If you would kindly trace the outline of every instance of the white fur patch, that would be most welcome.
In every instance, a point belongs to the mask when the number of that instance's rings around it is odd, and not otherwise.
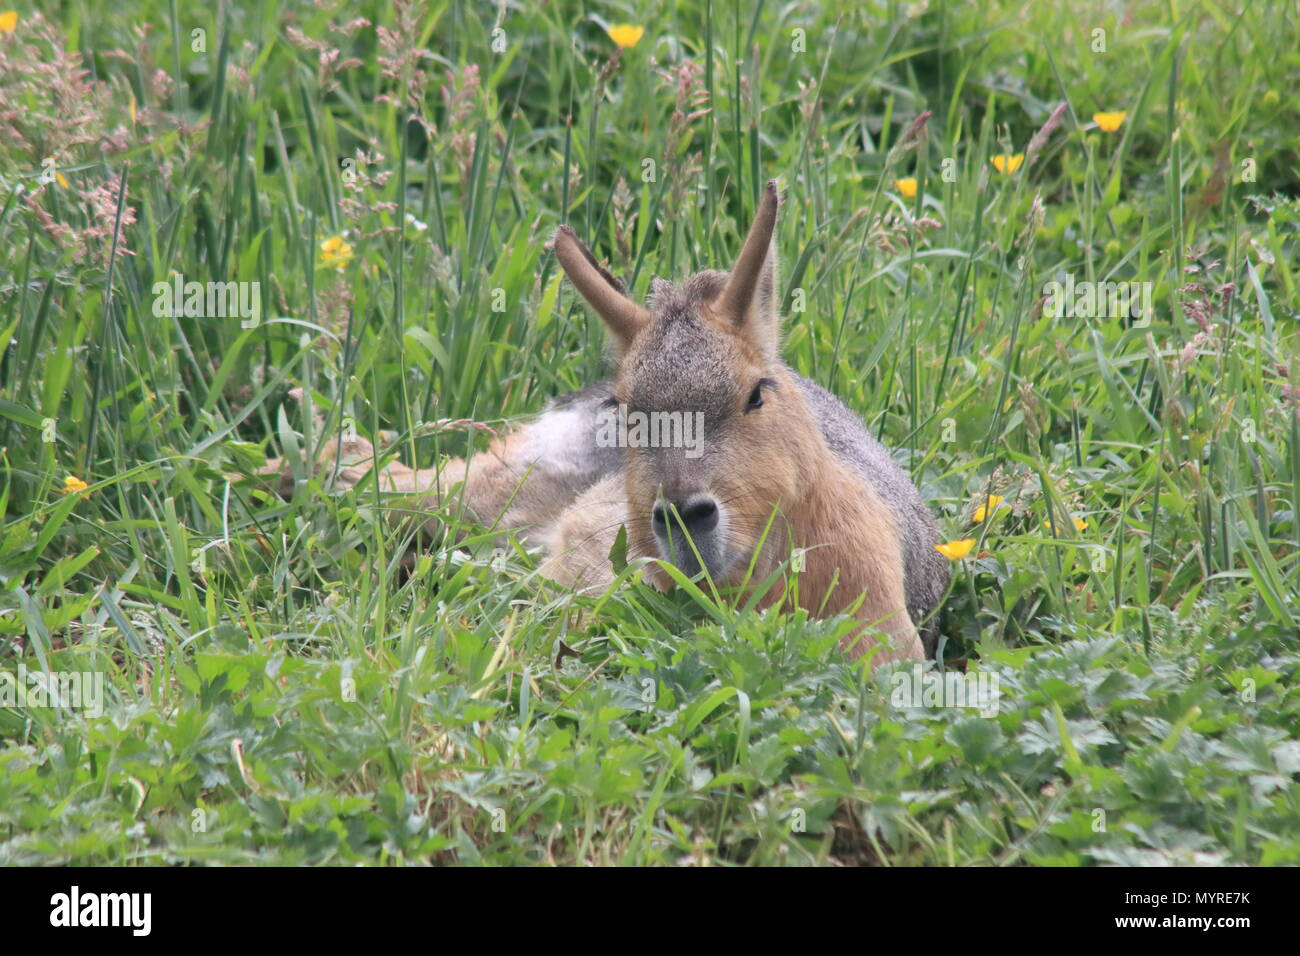
[[[585,463],[592,454],[592,435],[589,410],[566,408],[546,412],[534,423],[526,427],[520,454],[525,465],[534,464],[537,468],[548,472],[571,471],[582,471],[586,469]]]

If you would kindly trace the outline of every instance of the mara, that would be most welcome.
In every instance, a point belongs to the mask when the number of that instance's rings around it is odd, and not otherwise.
[[[647,558],[645,578],[662,589],[672,584],[660,562],[670,562],[689,576],[707,573],[718,587],[741,587],[782,571],[799,574],[797,603],[816,616],[852,611],[859,624],[841,642],[853,658],[882,643],[871,662],[921,658],[935,651],[938,606],[947,590],[949,563],[933,546],[941,540],[934,520],[912,483],[853,413],[825,389],[792,371],[781,359],[774,235],[779,203],[775,180],[768,182],[742,249],[730,271],[703,271],[677,284],[655,278],[645,304],[635,302],[566,225],[555,231],[552,249],[570,282],[608,327],[616,370],[610,379],[554,400],[539,417],[493,441],[486,451],[424,470],[389,461],[379,472],[381,489],[420,496],[426,510],[457,500],[479,521],[544,549],[543,574],[574,589],[602,589],[614,580],[609,554],[620,528],[626,528],[627,558]],[[679,414],[704,425],[700,441],[611,441],[601,435],[612,416]],[[351,437],[344,448],[326,442],[318,462],[352,461],[337,477],[352,486],[367,474],[374,454],[366,439]],[[787,602],[794,593],[783,580],[764,594],[760,607]]]

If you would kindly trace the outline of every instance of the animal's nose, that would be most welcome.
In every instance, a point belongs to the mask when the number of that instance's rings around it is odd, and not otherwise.
[[[675,525],[680,525],[692,536],[707,534],[717,526],[719,517],[717,504],[710,496],[695,496],[687,500],[676,502],[660,503],[655,506],[652,514],[655,530],[665,534],[671,516]]]

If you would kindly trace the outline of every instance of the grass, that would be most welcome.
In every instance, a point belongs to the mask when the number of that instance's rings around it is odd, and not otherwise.
[[[466,3],[226,4],[216,12],[156,0],[68,1],[0,37],[0,249],[0,671],[103,673],[104,715],[69,706],[0,706],[0,862],[106,864],[310,863],[1059,865],[1300,863],[1300,654],[1300,351],[1295,327],[1300,171],[1294,4],[1136,4],[1121,23],[1106,3],[726,4],[706,0],[501,8]],[[779,227],[789,364],[833,389],[900,455],[952,539],[975,538],[942,617],[945,668],[998,679],[1000,712],[898,706],[893,678],[844,661],[835,645],[847,622],[754,612],[685,587],[660,595],[630,566],[607,595],[578,599],[538,580],[535,556],[445,515],[451,538],[426,542],[403,564],[412,537],[373,486],[340,493],[304,471],[287,501],[242,475],[352,427],[420,465],[485,444],[484,432],[602,374],[602,331],[562,283],[543,239],[566,220],[642,295],[651,280],[731,261],[766,177],[779,176],[788,196]],[[1149,315],[1055,318],[1042,304],[1045,282],[1064,278],[1151,283]],[[262,320],[156,315],[154,283],[260,281]],[[990,160],[1022,153],[1061,102],[1060,127],[1012,174]],[[605,24],[645,24],[640,43],[616,55]],[[1093,113],[1124,111],[1116,132],[1098,130]],[[983,523],[971,515],[989,493],[1005,499]]]

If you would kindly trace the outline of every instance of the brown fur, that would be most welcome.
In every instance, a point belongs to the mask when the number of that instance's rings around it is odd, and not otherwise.
[[[601,591],[615,580],[609,554],[618,529],[628,521],[627,504],[621,475],[615,474],[600,481],[577,498],[544,535],[544,541],[548,555],[541,568],[543,575],[576,590]]]
[[[733,341],[728,355],[732,375],[738,383],[750,383],[767,372],[777,383],[760,414],[734,416],[734,432],[713,456],[706,482],[732,513],[728,542],[741,552],[754,552],[763,538],[763,549],[750,574],[749,563],[741,563],[715,584],[724,587],[761,582],[790,556],[790,546],[807,549],[805,566],[798,583],[798,605],[817,616],[842,612],[861,599],[855,615],[863,624],[843,641],[846,652],[856,658],[878,643],[877,632],[891,639],[893,648],[876,656],[876,662],[922,657],[921,645],[904,600],[902,559],[892,516],[871,487],[834,459],[792,376],[763,365],[762,349],[770,340],[750,341],[747,330],[710,315],[703,319],[719,334]],[[648,517],[662,488],[662,475],[656,475],[643,456],[628,457],[625,478],[630,557],[659,557]],[[646,576],[655,585],[667,589],[671,579],[655,564]],[[787,594],[773,588],[760,605],[768,606],[786,601]],[[632,384],[619,378],[615,393],[624,395]]]

